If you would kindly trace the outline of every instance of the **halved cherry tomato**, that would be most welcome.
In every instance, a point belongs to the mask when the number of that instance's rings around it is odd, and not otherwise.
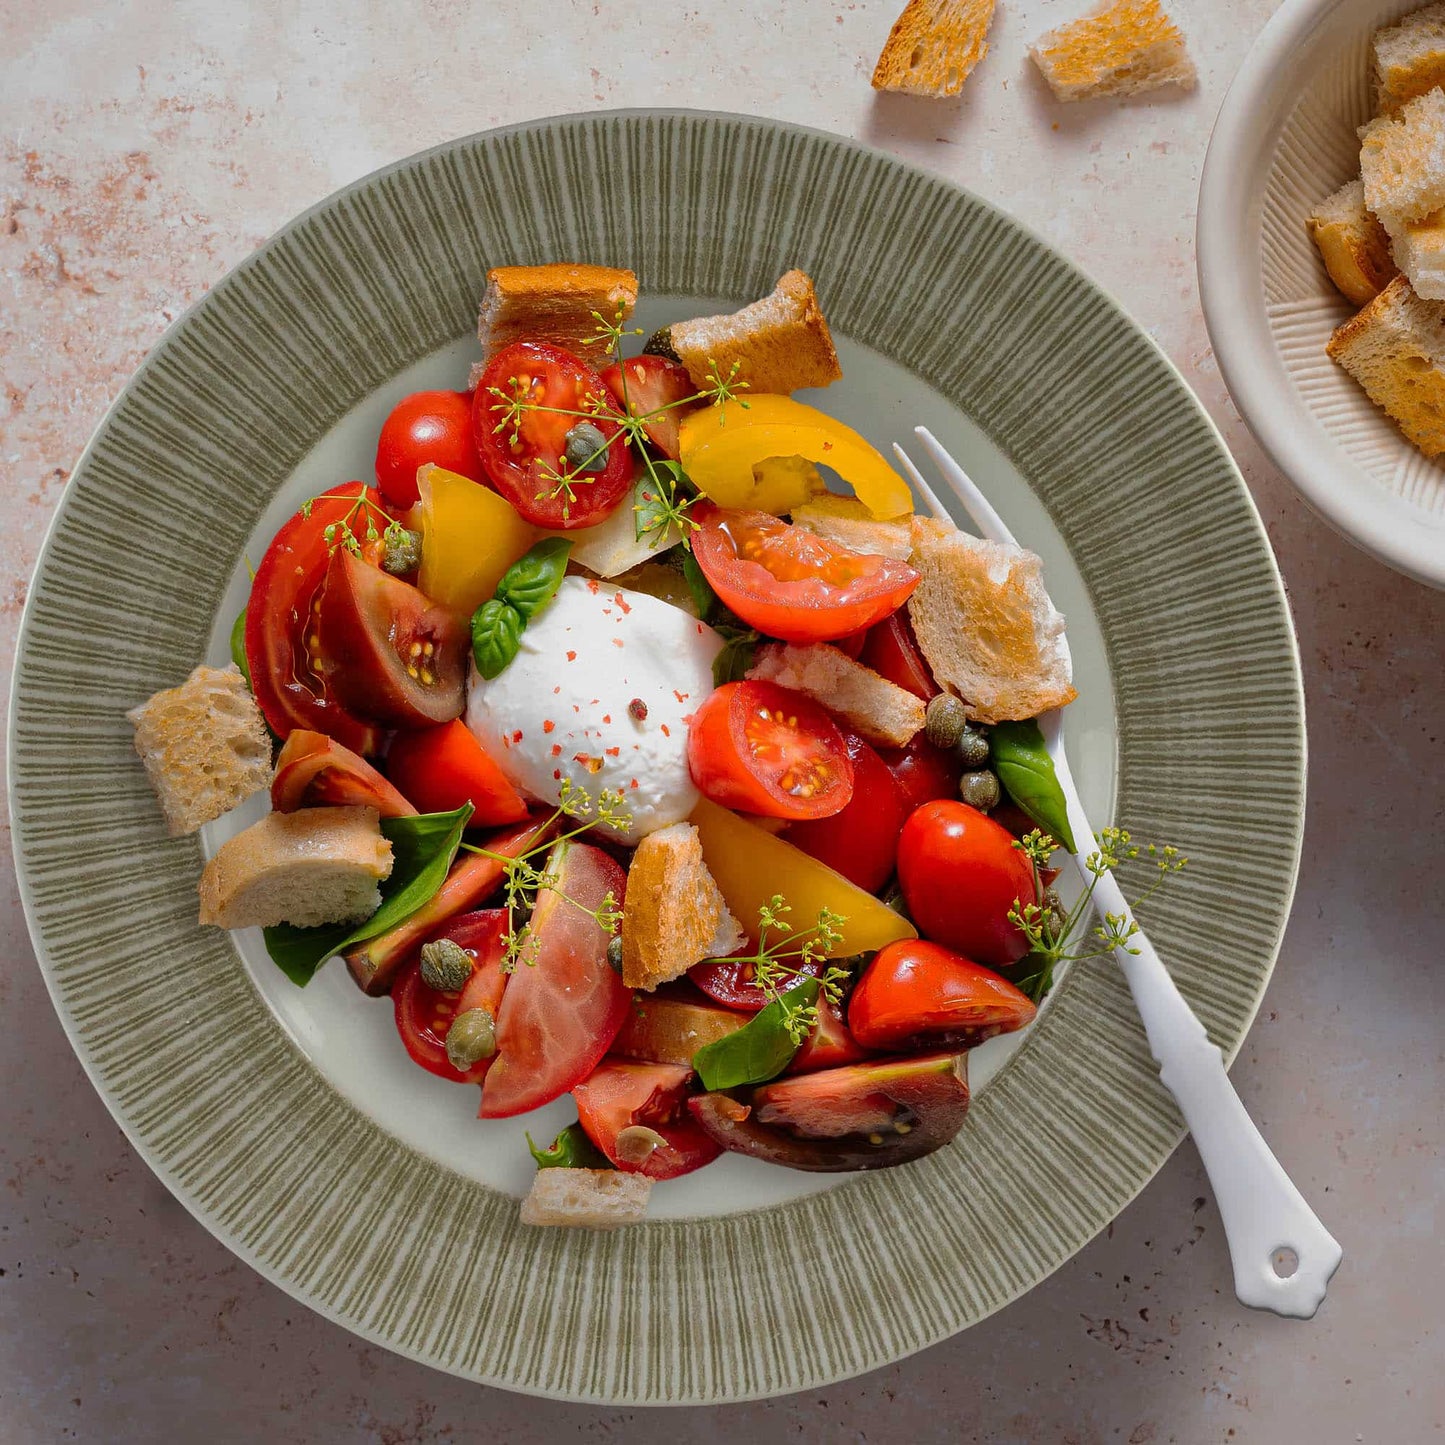
[[[908,814],[927,802],[957,798],[962,762],[956,750],[940,748],[929,742],[921,730],[904,749],[879,748],[879,754],[899,785]]]
[[[455,942],[473,957],[473,975],[462,990],[445,993],[432,988],[421,976],[419,956],[411,961],[393,991],[396,1026],[409,1055],[422,1067],[443,1078],[462,1083],[481,1083],[494,1059],[483,1059],[464,1072],[454,1069],[447,1056],[445,1038],[455,1016],[474,1008],[485,1008],[496,1018],[508,979],[501,966],[509,915],[505,909],[477,911],[457,916],[427,941],[444,938]]]
[[[710,799],[725,806],[764,816],[798,819],[827,817],[847,806],[854,789],[853,767],[842,733],[825,711],[803,694],[767,681],[730,682],[713,691],[693,715],[688,734],[688,763],[694,783]]]
[[[567,351],[543,342],[518,342],[501,349],[488,364],[476,389],[473,413],[474,438],[488,479],[526,521],[551,529],[575,529],[599,523],[627,494],[634,471],[632,455],[614,417],[610,393],[592,368]],[[607,442],[600,471],[585,472],[564,487],[556,478],[568,469],[565,454],[567,432],[584,419],[599,429]],[[508,418],[508,401],[517,397],[532,404],[519,418]]]
[[[848,1025],[853,1036],[865,1047],[901,1053],[957,1046],[972,1047],[997,1034],[1011,1032],[1031,1022],[1038,1009],[1017,987],[997,974],[937,944],[922,940],[910,940],[885,946],[869,964],[848,1001]]]
[[[392,784],[360,756],[325,735],[298,728],[290,734],[277,757],[271,789],[272,808],[285,814],[306,806],[371,806],[383,817],[413,816],[418,810]]]
[[[513,973],[497,1018],[497,1057],[483,1089],[480,1117],[507,1117],[537,1108],[575,1087],[592,1072],[625,1022],[632,995],[606,961],[609,937],[593,916],[609,893],[620,908],[624,902],[626,876],[621,866],[599,847],[566,841],[554,847],[543,870],[556,884],[540,890],[529,926],[533,944]]]
[[[905,824],[900,839],[898,861],[899,879],[910,914],[922,935],[994,968],[1016,963],[1029,947],[1021,930],[1007,918],[1015,903],[1038,903],[1031,866],[1006,829],[981,812],[959,801],[936,801],[916,809]]]
[[[409,508],[418,501],[417,470],[422,465],[429,462],[480,483],[484,475],[472,430],[472,393],[440,390],[412,393],[401,400],[384,421],[379,437],[375,467],[378,486],[385,498],[400,508]]]
[[[869,1051],[854,1038],[838,1009],[821,997],[817,1005],[818,1021],[813,1031],[804,1041],[785,1070],[785,1074],[803,1074],[860,1062],[869,1057]]]
[[[422,727],[458,717],[463,707],[464,668],[469,645],[467,630],[454,614],[433,604],[418,589],[341,548],[336,549],[328,567],[319,615],[320,668],[338,699],[356,713],[399,727]]]
[[[326,528],[353,525],[358,540],[364,535],[371,506],[380,512],[381,496],[356,480],[332,489],[293,517],[275,535],[256,572],[246,612],[245,649],[255,697],[272,731],[284,740],[296,727],[326,734],[353,751],[364,754],[379,751],[384,731],[346,708],[321,671],[317,625],[321,593],[329,562]]]
[[[637,416],[669,407],[644,423],[649,440],[667,458],[675,460],[679,457],[679,432],[682,416],[687,409],[676,404],[696,394],[686,368],[669,358],[646,354],[619,363],[615,362],[602,371],[601,379],[615,398],[619,408]]]
[[[692,536],[694,556],[717,595],[738,617],[767,635],[795,642],[815,642],[843,638],[873,624],[900,608],[919,583],[919,574],[905,563],[874,554],[857,553],[760,511],[723,510],[701,502],[690,513],[698,525]]]
[[[914,637],[911,625],[905,612],[900,610],[878,623],[868,631],[857,659],[864,665],[926,702],[940,691]]]
[[[617,1168],[659,1181],[679,1177],[715,1160],[723,1150],[694,1122],[686,1104],[692,1072],[690,1067],[661,1063],[645,1063],[606,1059],[572,1092],[584,1132]],[[655,1131],[665,1141],[638,1164],[618,1152],[618,1136],[624,1129],[639,1125]]]
[[[754,967],[752,963],[724,959],[699,962],[688,970],[688,978],[709,997],[729,1008],[755,1014],[773,1000],[773,996],[760,989],[753,983]],[[820,960],[804,963],[797,959],[788,959],[789,966],[800,975],[821,976],[827,962]]]
[[[449,812],[469,801],[474,809],[468,826],[498,825],[521,820],[528,813],[525,802],[461,720],[453,720],[436,727],[397,734],[386,757],[386,770],[396,787],[423,812]]]
[[[846,807],[829,817],[791,824],[785,835],[790,843],[830,867],[867,892],[877,892],[894,873],[900,831],[908,814],[898,782],[879,756],[865,741],[851,733],[843,734],[853,773],[853,794]]]

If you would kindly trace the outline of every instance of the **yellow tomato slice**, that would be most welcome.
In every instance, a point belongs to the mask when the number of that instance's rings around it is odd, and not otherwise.
[[[735,918],[753,934],[761,907],[780,894],[792,910],[788,918],[798,932],[811,926],[824,906],[845,919],[840,942],[831,952],[836,958],[880,949],[890,942],[917,937],[916,929],[900,914],[794,846],[706,799],[700,799],[689,819],[698,829],[705,861]]]
[[[418,470],[419,505],[417,510],[423,535],[422,558],[417,585],[428,598],[468,619],[477,607],[492,597],[503,573],[530,548],[537,534],[498,493],[461,475],[427,463]]]
[[[861,435],[815,408],[782,396],[760,395],[746,399],[746,410],[739,399],[703,408],[684,417],[680,427],[681,465],[700,490],[723,507],[757,507],[751,498],[756,488],[754,470],[759,463],[778,457],[797,458],[831,468],[847,481],[875,519],[891,519],[911,512],[912,500],[906,482]]]

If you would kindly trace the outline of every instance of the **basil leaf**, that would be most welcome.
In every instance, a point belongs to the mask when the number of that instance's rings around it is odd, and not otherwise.
[[[709,624],[721,606],[720,602],[690,549],[684,549],[682,556],[682,566],[683,574],[694,600],[700,620]]]
[[[569,1168],[610,1169],[614,1167],[592,1142],[579,1123],[574,1123],[561,1131],[551,1145],[540,1150],[527,1132],[526,1137],[529,1150],[539,1169],[556,1167]]]
[[[478,671],[484,679],[493,680],[514,659],[519,649],[524,622],[516,608],[495,596],[476,610],[471,623],[472,652]]]
[[[392,843],[393,865],[390,875],[381,884],[382,903],[375,913],[360,925],[337,924],[306,928],[283,924],[263,930],[268,953],[293,983],[304,987],[322,964],[334,955],[396,927],[425,904],[441,889],[459,846],[465,825],[473,810],[470,802],[455,811],[381,819],[381,832]]]
[[[806,978],[758,1012],[748,1024],[731,1034],[699,1048],[693,1056],[693,1065],[705,1089],[713,1091],[765,1082],[778,1076],[792,1060],[799,1046],[792,1041],[786,1026],[787,1017],[798,1008],[816,1005],[820,986],[817,978]]]
[[[713,661],[713,674],[715,687],[743,679],[753,662],[756,648],[762,637],[757,631],[750,629],[737,629],[721,624],[715,629],[724,640],[724,646]]]
[[[512,606],[524,625],[531,620],[552,600],[564,576],[572,543],[571,538],[549,537],[538,542],[509,568],[498,584],[494,598]]]
[[[240,671],[248,686],[253,686],[245,646],[245,635],[247,611],[244,605],[233,624],[230,636],[230,651],[232,659]]]
[[[1068,820],[1064,795],[1037,721],[1031,720],[1003,722],[993,726],[990,736],[992,766],[1002,785],[1016,804],[1042,829],[1071,853],[1075,852],[1075,844]]]

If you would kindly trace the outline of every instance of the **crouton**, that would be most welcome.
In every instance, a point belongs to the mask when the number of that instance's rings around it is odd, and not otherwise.
[[[911,535],[908,517],[885,521],[876,521],[867,506],[855,497],[827,494],[794,509],[790,516],[793,523],[826,540],[860,553],[880,555],[905,562],[911,553]]]
[[[1407,103],[1397,114],[1379,117],[1361,129],[1361,173],[1365,202],[1392,237],[1398,237],[1408,222],[1420,221],[1445,206],[1445,90],[1436,88]]]
[[[199,887],[201,924],[231,929],[289,923],[299,927],[362,922],[380,907],[379,881],[389,876],[393,864],[391,844],[380,833],[378,810],[368,807],[318,807],[287,814],[272,812],[225,843],[204,867]]]
[[[1376,31],[1372,41],[1377,107],[1383,113],[1391,113],[1437,86],[1445,85],[1445,3],[1436,3],[1406,15],[1398,23]]]
[[[1408,222],[1393,243],[1393,259],[1408,280],[1416,295],[1427,300],[1445,300],[1445,209],[1417,222]]]
[[[608,323],[625,320],[631,315],[638,293],[637,277],[631,271],[584,264],[551,263],[542,265],[498,267],[489,271],[480,310],[478,335],[487,357],[513,342],[525,340],[548,342],[582,356],[603,360],[597,343],[599,316]]]
[[[936,519],[914,517],[912,565],[922,577],[907,606],[917,642],[937,682],[958,693],[972,719],[987,723],[1030,718],[1075,699],[1062,617],[1054,608],[1043,585],[1041,560],[1034,554],[1011,544],[981,540]]]
[[[520,1207],[520,1222],[533,1226],[571,1227],[607,1230],[638,1222],[644,1218],[653,1181],[643,1175],[616,1170],[581,1169],[550,1167],[537,1170],[530,1190]]]
[[[958,95],[973,69],[988,53],[987,35],[995,8],[995,0],[910,0],[892,27],[874,68],[871,84],[874,89],[938,98]]]
[[[1392,258],[1388,233],[1366,207],[1363,183],[1357,179],[1348,183],[1318,205],[1308,219],[1307,227],[1331,279],[1343,295],[1357,306],[1366,305],[1399,272]]]
[[[773,643],[760,647],[747,677],[769,681],[802,692],[846,722],[851,729],[868,742],[892,746],[905,746],[925,724],[925,705],[918,697],[855,661],[835,647],[824,644],[800,645]]]
[[[769,296],[732,313],[675,323],[669,328],[672,345],[696,387],[710,386],[714,371],[726,380],[737,367],[735,380],[745,384],[749,392],[786,394],[801,388],[828,386],[842,375],[829,327],[821,311],[812,279],[796,268],[785,273]]]
[[[1030,55],[1058,100],[1068,102],[1104,96],[1128,96],[1174,83],[1188,90],[1196,83],[1196,69],[1186,50],[1184,36],[1155,0],[1118,0],[1103,10],[1045,33],[1029,48]]]
[[[1328,354],[1359,383],[1373,401],[1395,421],[1403,433],[1426,457],[1435,458],[1445,451],[1445,307],[1418,299],[1405,277],[1397,277],[1371,303],[1335,331],[1327,346]]]
[[[745,933],[730,912],[704,861],[697,828],[683,821],[643,837],[635,852],[628,870],[626,900],[621,932],[623,954],[622,979],[627,988],[651,991],[664,982],[678,977],[701,960],[732,954],[745,942]]]
[[[159,692],[125,714],[134,729],[134,744],[158,799],[171,837],[188,834],[226,813],[252,795],[269,786],[271,775],[271,743],[262,715],[238,667],[231,665],[221,669],[198,666],[180,686]]]

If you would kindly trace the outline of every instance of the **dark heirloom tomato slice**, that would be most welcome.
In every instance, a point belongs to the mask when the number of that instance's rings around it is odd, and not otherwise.
[[[679,436],[682,417],[689,408],[678,404],[697,393],[686,368],[671,359],[645,353],[622,362],[615,362],[603,370],[600,378],[612,394],[619,408],[636,416],[654,412],[659,414],[644,422],[648,439],[667,458],[677,460],[680,454]]]
[[[306,806],[373,806],[383,818],[414,815],[418,810],[392,784],[360,756],[325,735],[298,728],[291,733],[277,757],[271,792],[272,807],[278,812],[291,812]]]
[[[701,502],[690,513],[699,526],[692,536],[694,556],[717,595],[738,617],[769,636],[795,642],[828,641],[847,637],[897,611],[916,588],[920,575],[906,563],[881,556],[852,551],[760,511],[726,510]]]
[[[723,1150],[691,1117],[686,1104],[692,1072],[690,1066],[617,1060],[605,1058],[586,1080],[572,1090],[580,1122],[587,1135],[617,1168],[659,1181],[679,1177],[715,1160]],[[636,1126],[652,1129],[664,1142],[640,1159],[618,1145],[621,1131]]]
[[[825,711],[805,695],[765,680],[727,683],[710,694],[689,723],[688,758],[693,783],[712,801],[745,812],[787,819],[823,818],[844,809],[853,794],[854,770],[842,733]]]
[[[276,534],[256,571],[246,612],[245,650],[255,696],[271,729],[284,740],[297,727],[325,734],[357,753],[378,752],[385,733],[381,728],[356,716],[340,700],[319,668],[317,621],[321,592],[330,559],[325,530],[353,518],[357,537],[365,535],[368,505],[380,507],[381,497],[357,480],[334,488],[291,518]]]
[[[701,961],[688,970],[688,979],[709,997],[728,1008],[751,1013],[757,1012],[771,1002],[773,996],[760,989],[753,983],[754,965],[748,962],[722,959]],[[804,964],[796,959],[789,959],[787,964],[797,973],[820,977],[826,965],[824,960]]]
[[[473,405],[474,438],[487,479],[527,522],[550,529],[572,529],[594,525],[617,506],[628,491],[634,468],[632,454],[618,427],[610,394],[593,368],[569,352],[543,342],[517,342],[500,350],[487,365],[477,387]],[[584,473],[563,488],[557,477],[568,469],[565,454],[567,431],[584,419],[596,426],[608,443],[598,459],[602,469]],[[508,411],[511,401],[526,401],[531,405],[518,416]]]
[[[459,717],[464,705],[464,670],[469,640],[465,626],[449,610],[433,604],[420,590],[368,563],[341,547],[332,555],[322,595],[319,620],[320,668],[337,698],[355,712],[396,727],[423,727]]]

